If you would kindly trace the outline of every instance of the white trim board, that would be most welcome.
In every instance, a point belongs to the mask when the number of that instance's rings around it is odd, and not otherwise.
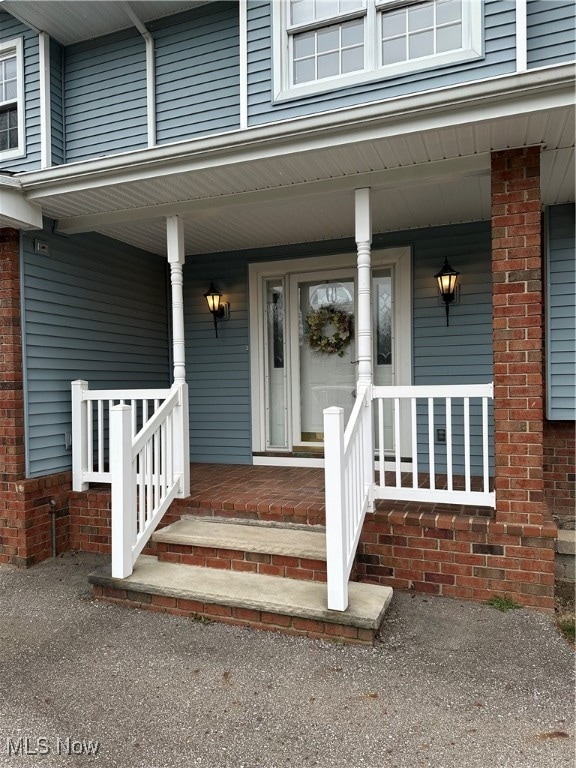
[[[46,32],[39,32],[39,65],[40,95],[40,120],[41,142],[41,167],[46,168],[52,166],[52,147],[51,100],[50,81],[51,73],[50,50],[50,39]]]

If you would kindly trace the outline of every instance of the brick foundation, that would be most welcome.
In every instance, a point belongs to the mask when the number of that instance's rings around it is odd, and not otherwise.
[[[544,424],[544,488],[546,505],[550,513],[558,523],[559,527],[567,527],[568,523],[574,520],[576,513],[576,424],[572,422],[550,421],[546,420]]]
[[[32,479],[7,482],[0,482],[0,563],[19,566],[30,566],[52,556],[52,518],[55,513],[56,535],[56,554],[69,550],[70,546],[68,500],[71,484],[71,473],[59,473],[53,475]],[[51,500],[56,504],[52,508]]]
[[[550,611],[554,610],[554,546],[556,527],[551,523],[540,526],[507,524],[488,518],[452,514],[379,510],[366,520],[356,560],[358,578],[404,590],[482,601],[494,596],[506,594],[520,604]]]

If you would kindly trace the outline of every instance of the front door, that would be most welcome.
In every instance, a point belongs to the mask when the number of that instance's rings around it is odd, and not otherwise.
[[[356,376],[355,348],[353,324],[355,313],[355,285],[354,274],[351,270],[325,271],[292,276],[290,281],[291,309],[292,411],[292,440],[294,448],[321,446],[323,442],[323,410],[331,406],[343,407],[345,422],[349,417],[354,403]]]
[[[355,401],[358,370],[355,339],[356,299],[355,255],[252,264],[250,268],[251,294],[255,299],[251,304],[252,431],[254,454],[275,457],[284,455],[297,457],[320,455],[323,449],[323,410],[331,406],[343,407],[345,424],[349,418]],[[410,248],[394,248],[373,254],[372,285],[373,370],[375,385],[410,384],[411,352]],[[385,453],[394,449],[392,429],[385,432]]]

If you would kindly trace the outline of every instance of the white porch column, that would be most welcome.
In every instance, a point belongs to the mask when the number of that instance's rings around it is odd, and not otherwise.
[[[181,479],[178,498],[186,498],[190,493],[190,459],[188,389],[186,381],[183,285],[183,266],[185,261],[183,223],[177,215],[166,218],[167,246],[168,261],[170,265],[172,307],[172,320],[174,384],[180,387],[180,400],[174,425],[174,442],[175,448],[174,469]]]
[[[183,384],[186,378],[185,361],[184,311],[183,294],[183,266],[185,262],[183,226],[182,221],[177,215],[166,218],[167,245],[168,261],[170,265],[170,270],[172,305],[172,319],[174,383]]]
[[[358,386],[371,385],[373,376],[372,367],[372,327],[371,304],[371,245],[372,237],[370,199],[370,188],[364,188],[355,190],[355,236],[357,248],[358,300],[356,324],[357,334]]]

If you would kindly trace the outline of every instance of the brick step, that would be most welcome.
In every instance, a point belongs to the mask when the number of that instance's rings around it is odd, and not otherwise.
[[[230,624],[317,638],[372,645],[392,597],[392,588],[377,585],[351,582],[349,586],[350,605],[344,613],[326,609],[326,586],[320,583],[266,575],[162,562],[156,557],[142,555],[137,559],[132,575],[125,579],[111,578],[109,566],[102,567],[89,576],[96,598],[121,605],[195,618],[205,618]]]
[[[323,530],[305,530],[288,526],[283,527],[216,519],[202,520],[195,518],[183,518],[154,533],[152,539],[159,561],[221,569],[228,569],[303,580],[326,581],[326,565],[325,534]]]

